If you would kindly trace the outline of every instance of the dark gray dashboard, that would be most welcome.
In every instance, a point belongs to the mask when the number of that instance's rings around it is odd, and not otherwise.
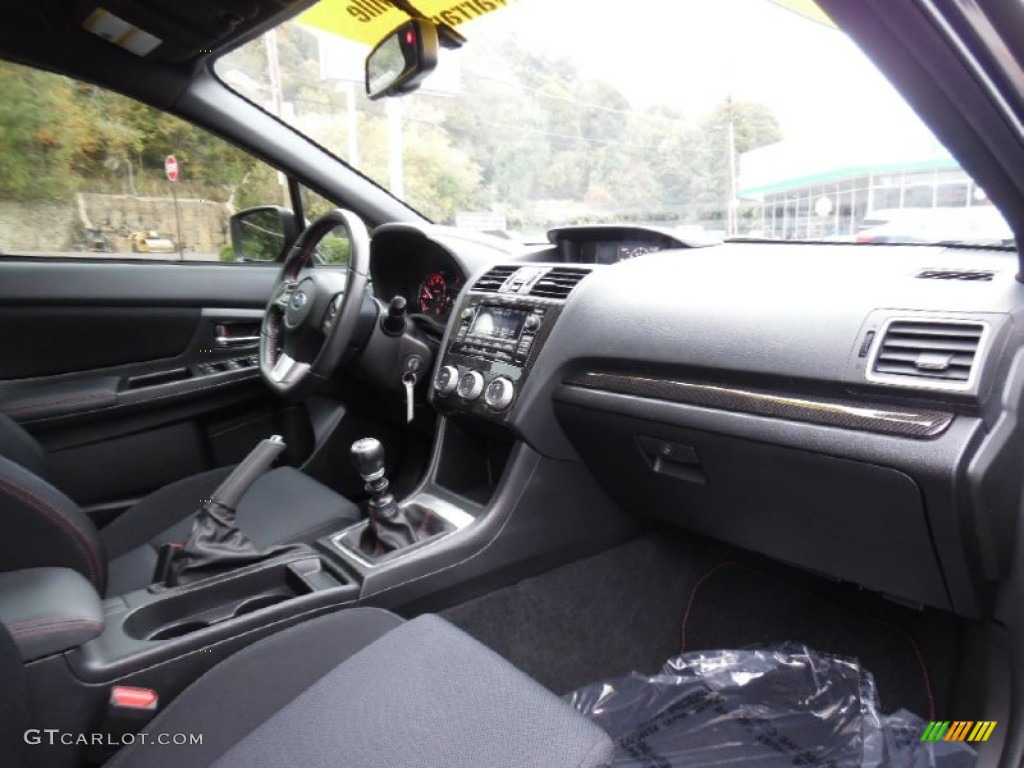
[[[869,247],[837,244],[730,243],[709,249],[669,249],[609,265],[591,264],[560,309],[500,425],[551,458],[584,461],[620,505],[908,601],[979,617],[991,610],[989,586],[1007,566],[1006,543],[1016,531],[1020,494],[1019,472],[1008,473],[1009,457],[1024,455],[1013,392],[1023,391],[1024,365],[1011,367],[1022,342],[1017,317],[1024,302],[1024,287],[1016,281],[1012,253],[925,247]],[[536,255],[500,261],[509,273]],[[476,271],[459,301],[465,301],[485,270]]]

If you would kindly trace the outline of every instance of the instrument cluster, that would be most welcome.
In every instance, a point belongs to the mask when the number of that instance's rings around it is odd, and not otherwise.
[[[411,312],[422,314],[441,323],[446,322],[464,282],[462,275],[449,270],[439,270],[426,273],[419,282],[413,297],[407,297]]]

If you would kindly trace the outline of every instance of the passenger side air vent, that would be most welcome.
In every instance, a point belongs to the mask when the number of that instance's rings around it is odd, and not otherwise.
[[[589,274],[589,270],[580,269],[560,268],[556,267],[551,269],[533,284],[529,292],[530,296],[563,300],[567,298],[575,286],[585,277]]]
[[[954,280],[965,281],[990,281],[994,278],[995,272],[984,270],[942,269],[928,268],[921,271],[916,275],[917,278],[924,279]]]
[[[987,327],[980,322],[963,322],[943,320],[892,320],[887,327],[872,364],[870,379],[893,380],[908,380],[929,381],[928,387],[967,388],[980,346]]]
[[[513,266],[495,266],[478,279],[472,289],[474,291],[488,293],[497,293],[508,278],[516,272],[519,267]]]

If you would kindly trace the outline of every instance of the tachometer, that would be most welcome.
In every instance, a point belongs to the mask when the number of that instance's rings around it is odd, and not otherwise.
[[[435,272],[426,276],[419,286],[417,293],[417,305],[420,313],[436,318],[442,318],[449,312],[458,289],[456,282],[449,279],[445,273]]]

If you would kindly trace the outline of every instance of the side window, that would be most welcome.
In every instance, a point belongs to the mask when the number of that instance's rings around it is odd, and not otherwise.
[[[320,259],[324,264],[335,266],[343,266],[348,264],[349,258],[350,242],[346,233],[343,229],[337,228],[324,237],[319,246],[317,252]],[[307,188],[302,185],[301,190],[304,216],[311,222],[315,220],[330,210],[339,207],[338,204]]]
[[[202,261],[236,261],[231,244],[230,216],[241,209],[265,205],[288,205],[287,186],[282,174],[238,148],[200,128],[121,95],[59,75],[0,61],[0,253],[12,255],[106,257]],[[246,260],[265,260],[262,253]]]

